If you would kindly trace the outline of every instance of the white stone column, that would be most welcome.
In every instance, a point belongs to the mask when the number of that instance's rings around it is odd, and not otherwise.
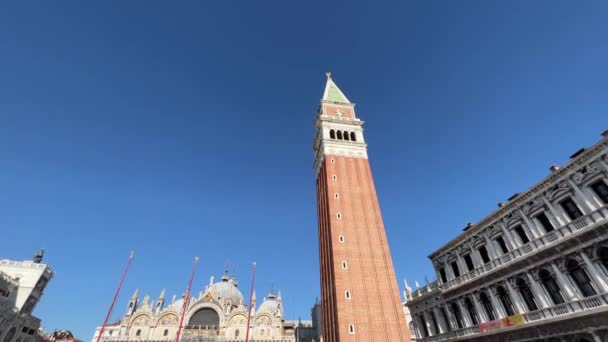
[[[434,315],[437,321],[440,331],[439,333],[441,334],[445,333],[449,330],[447,326],[446,325],[447,322],[445,322],[443,317],[438,309],[438,307],[434,307],[433,310]]]
[[[450,264],[446,261],[445,263],[444,261],[444,268],[446,272],[446,274],[448,281],[455,279],[455,276],[452,269]]]
[[[505,241],[509,246],[509,251],[511,251],[519,247],[520,246],[516,243],[515,242],[513,238],[510,234],[505,226],[502,222],[497,223],[500,227],[503,233]]]
[[[554,230],[555,230],[559,229],[561,225],[559,220],[554,214],[554,213],[549,210],[550,211],[544,211],[544,213],[547,218],[551,224],[554,228]],[[544,227],[539,223],[538,226],[540,230],[541,228],[543,232],[544,231]]]
[[[470,255],[473,262],[474,268],[478,268],[482,266],[483,265],[483,261],[481,259],[480,255],[479,255],[477,250],[471,246],[469,247],[470,251]]]
[[[490,291],[490,299],[495,313],[498,319],[501,319],[507,316],[501,303],[497,298],[494,292],[495,291]]]
[[[434,326],[432,323],[432,319],[431,315],[428,311],[424,311],[423,313],[426,323],[429,333],[430,331],[430,336],[434,336],[437,335],[437,331],[436,331]]]
[[[460,274],[461,276],[467,273],[468,273],[468,269],[466,266],[466,264],[460,254],[456,254],[457,259],[457,263],[459,267]]]
[[[596,267],[591,261],[585,252],[581,250],[580,253],[587,267],[587,269],[598,289],[600,293],[604,293],[608,292],[608,285],[604,279],[600,272]]]
[[[608,155],[604,155],[604,157],[599,159],[599,163],[607,172],[608,170]]]
[[[424,330],[424,327],[420,318],[420,314],[416,314],[412,317],[414,317],[416,329],[417,336],[420,340],[421,339],[426,336],[426,334]]]
[[[564,292],[566,301],[572,301],[578,299],[578,295],[576,291],[571,284],[566,275],[563,274],[559,268],[554,262],[550,262],[551,266],[556,276],[556,279],[559,284],[561,288]]]
[[[519,295],[515,289],[514,289],[510,283],[511,282],[507,280],[505,282],[508,292],[511,297],[511,300],[514,306],[516,313],[521,314],[526,312],[525,307],[520,299]]]
[[[558,211],[554,208],[552,204],[543,196],[540,196],[543,201],[555,219],[558,223],[558,227],[556,227],[556,229],[564,225],[566,223],[565,222]]]
[[[476,294],[472,294],[473,301],[476,309],[478,318],[480,322],[481,323],[489,321],[488,317],[486,315],[485,311],[479,302]]]
[[[596,209],[594,205],[591,202],[587,195],[584,194],[575,182],[570,179],[570,177],[567,178],[568,182],[570,185],[574,190],[576,196],[579,201],[578,202],[582,204],[581,207],[581,211],[582,210],[584,214],[588,214],[592,212]]]
[[[443,307],[447,315],[446,319],[448,320],[447,323],[448,324],[449,324],[451,329],[448,330],[457,330],[458,328],[457,324],[450,309],[444,302]]]
[[[468,312],[463,304],[462,299],[463,298],[458,298],[456,301],[461,313],[461,316],[464,322],[465,327],[469,327],[472,326],[472,323]]]
[[[536,226],[524,213],[521,209],[517,209],[520,215],[524,221],[525,225],[522,225],[522,226],[526,232],[530,234],[529,237],[530,241],[538,238],[542,235],[538,230]]]
[[[590,331],[589,334],[593,336],[594,342],[603,342],[601,338],[596,331]]]
[[[483,236],[486,242],[486,249],[488,252],[489,256],[491,260],[498,258],[498,256],[499,256],[497,252],[493,241],[485,234]]]
[[[538,283],[534,278],[530,272],[525,272],[527,276],[531,286],[531,290],[533,291],[536,298],[537,298],[538,302],[540,308],[544,308],[548,307],[550,302],[549,301],[541,287]]]

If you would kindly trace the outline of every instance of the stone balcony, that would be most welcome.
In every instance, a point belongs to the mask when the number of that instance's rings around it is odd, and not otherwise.
[[[487,263],[443,284],[439,286],[443,292],[456,288],[465,284],[480,276],[518,261],[528,256],[533,253],[553,246],[582,230],[598,223],[606,222],[608,218],[608,207],[605,206],[597,210],[581,217],[558,228],[522,246],[496,258]]]
[[[442,292],[447,292],[458,288],[466,284],[479,279],[479,276],[495,271],[520,261],[534,253],[541,251],[554,246],[562,242],[568,238],[597,225],[598,224],[608,222],[608,207],[604,206],[597,210],[581,217],[558,228],[522,246],[494,259],[487,263],[441,285],[436,281],[427,284],[412,292],[412,300],[416,300],[438,289]]]
[[[563,318],[568,318],[569,315],[575,315],[583,312],[604,312],[608,311],[608,294],[605,293],[572,301],[525,313],[517,316],[521,316],[522,320],[522,324],[499,328],[487,332],[482,332],[481,326],[486,323],[452,331],[437,335],[422,338],[420,341],[429,342],[435,341],[458,340],[462,337],[467,337],[466,340],[471,339],[472,335],[483,334],[484,336],[488,333],[495,333],[504,331],[508,331],[524,327],[530,324],[542,323],[544,321],[555,320]],[[499,322],[499,320],[492,322]]]

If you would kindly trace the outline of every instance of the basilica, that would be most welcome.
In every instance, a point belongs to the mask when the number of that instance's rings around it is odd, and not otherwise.
[[[119,321],[105,327],[101,341],[125,341],[129,340],[156,341],[175,340],[183,311],[185,310],[180,339],[184,341],[244,341],[247,331],[248,307],[238,286],[238,281],[226,272],[219,282],[214,282],[214,277],[210,278],[209,284],[197,295],[193,295],[185,306],[184,297],[176,299],[175,295],[167,303],[164,289],[156,300],[151,300],[146,294],[140,302],[138,289],[131,297],[124,317]],[[296,322],[285,321],[281,291],[275,294],[272,289],[258,306],[254,291],[252,299],[251,322],[249,336],[251,341],[296,341]],[[97,327],[92,342],[97,341],[101,327]]]

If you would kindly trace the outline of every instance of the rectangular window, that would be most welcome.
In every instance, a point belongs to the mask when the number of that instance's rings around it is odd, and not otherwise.
[[[470,254],[468,254],[463,257],[464,259],[468,270],[471,271],[475,268],[473,262],[472,258]]]
[[[570,275],[571,275],[574,281],[578,286],[582,293],[584,297],[588,297],[596,295],[597,293],[593,287],[590,279],[586,272],[582,268],[578,267],[575,269],[570,271]]]
[[[502,254],[505,254],[509,252],[509,251],[504,240],[502,236],[498,236],[495,240]]]
[[[608,204],[608,186],[604,181],[600,180],[590,185],[592,189],[601,200],[604,204]]]
[[[522,243],[522,244],[526,244],[530,241],[521,225],[519,225],[513,228],[513,229],[520,239]]]
[[[546,277],[546,278],[542,280],[542,282],[550,296],[554,304],[561,304],[565,302],[565,301],[561,293],[560,287],[558,285],[554,278],[550,277]]]
[[[447,281],[447,277],[445,269],[443,267],[439,269],[440,276],[443,283],[446,283]]]
[[[456,278],[460,276],[460,272],[457,264],[454,260],[451,264],[451,267],[453,271],[455,279]]]
[[[571,198],[566,198],[560,202],[560,204],[566,213],[570,220],[574,220],[584,215],[581,211]]]
[[[553,225],[551,223],[545,214],[546,213],[541,213],[535,217],[542,226],[544,229],[546,233],[553,231],[554,229]]]
[[[484,247],[483,245],[479,247],[478,250],[484,264],[490,262],[490,258],[489,257],[488,252],[485,246]]]
[[[349,334],[355,334],[355,328],[353,324],[349,324]]]

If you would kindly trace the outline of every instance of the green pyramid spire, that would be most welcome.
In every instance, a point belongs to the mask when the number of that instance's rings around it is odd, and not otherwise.
[[[327,81],[322,101],[327,101],[336,103],[347,104],[351,104],[351,103],[341,90],[338,87],[334,82],[331,77],[331,72],[326,73],[327,77]]]

